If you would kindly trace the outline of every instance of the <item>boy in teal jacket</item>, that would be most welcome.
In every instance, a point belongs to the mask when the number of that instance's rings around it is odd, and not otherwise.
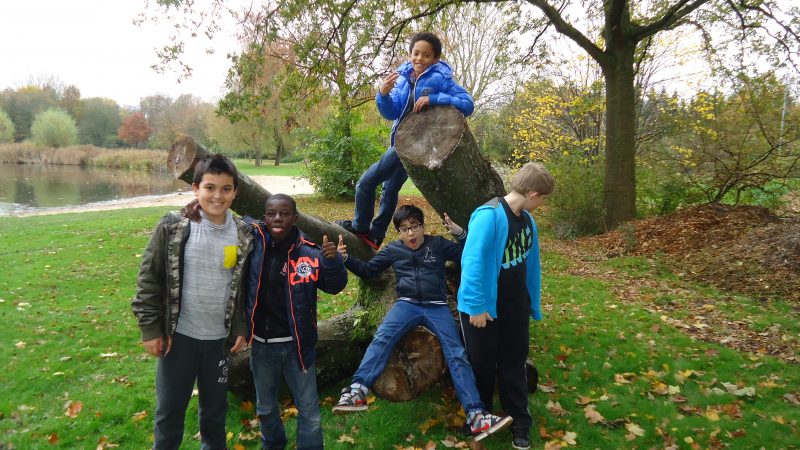
[[[541,278],[537,226],[530,212],[542,204],[546,195],[552,192],[555,184],[552,175],[540,164],[528,163],[517,172],[511,182],[512,191],[504,197],[494,199],[476,209],[471,216],[468,228],[469,232],[462,256],[462,271],[458,297],[458,308],[467,351],[482,402],[491,411],[496,376],[498,378],[499,394],[502,407],[513,419],[511,428],[513,437],[512,446],[516,449],[530,449],[529,433],[532,423],[527,400],[526,362],[529,349],[529,317],[541,321],[540,298]]]

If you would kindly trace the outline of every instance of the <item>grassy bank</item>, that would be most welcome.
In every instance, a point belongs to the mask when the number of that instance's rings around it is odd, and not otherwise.
[[[0,144],[0,163],[23,164],[77,165],[117,169],[141,170],[153,172],[166,172],[166,152],[161,150],[133,149],[109,149],[97,147],[90,145],[77,145],[60,148],[40,147],[31,143],[21,143],[17,144]]]
[[[532,325],[532,355],[540,371],[540,391],[528,398],[536,424],[532,432],[535,449],[547,443],[577,448],[798,448],[800,411],[800,376],[797,366],[758,352],[742,353],[717,344],[690,339],[671,318],[653,313],[652,303],[668,299],[629,301],[609,277],[632,271],[642,280],[657,279],[680,283],[673,275],[633,259],[621,264],[582,259],[565,245],[548,240],[543,247],[545,321]],[[143,353],[129,304],[142,251],[153,226],[165,208],[142,209],[20,218],[0,217],[0,253],[5,270],[0,280],[0,313],[4,321],[0,334],[0,386],[0,448],[105,448],[110,443],[126,449],[148,449],[152,441],[155,361]],[[458,421],[458,407],[446,382],[409,403],[393,403],[378,399],[367,413],[339,418],[329,412],[340,386],[321,389],[326,447],[333,449],[374,448],[422,448],[431,440],[439,449],[455,443],[452,425]],[[784,320],[785,314],[797,314],[797,310],[778,303],[755,308],[756,300],[736,297],[745,307],[727,304],[733,319],[759,324],[783,323],[786,339],[798,339],[798,320]],[[252,405],[231,397],[229,449],[258,449],[257,430],[251,429]],[[351,203],[328,203],[313,197],[299,199],[299,208],[330,220],[352,214]],[[326,318],[345,310],[355,292],[352,284],[342,295],[323,298],[321,312]],[[720,294],[691,284],[680,284],[671,295],[704,298],[712,305]],[[187,414],[187,449],[199,446],[192,437],[197,431],[195,397]],[[488,449],[509,449],[509,434],[484,440]],[[285,413],[291,440],[294,436],[293,409],[287,403]]]

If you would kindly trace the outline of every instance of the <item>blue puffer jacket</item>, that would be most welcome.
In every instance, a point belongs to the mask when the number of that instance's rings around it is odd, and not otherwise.
[[[296,240],[288,249],[288,281],[286,285],[286,307],[290,331],[298,353],[298,366],[302,371],[314,363],[316,355],[315,348],[318,339],[317,330],[317,288],[333,295],[341,292],[347,284],[347,273],[340,255],[334,260],[324,258],[320,249],[300,231]],[[271,240],[263,222],[247,217],[243,220],[251,226],[253,237],[253,251],[244,282],[246,317],[248,324],[248,342],[252,343],[256,308],[261,306],[258,296],[264,260],[264,250]]]
[[[439,236],[433,236],[425,235],[424,241],[418,249],[414,250],[408,247],[400,240],[396,240],[390,243],[367,262],[349,255],[345,263],[348,269],[361,278],[369,279],[379,275],[391,266],[395,271],[397,298],[405,297],[418,302],[446,302],[447,298],[445,265],[446,261],[460,261],[464,241],[457,243]]]
[[[394,120],[391,133],[391,145],[394,146],[395,133],[410,100],[412,108],[416,100],[423,96],[429,96],[430,105],[453,105],[466,116],[472,114],[474,107],[472,96],[461,86],[454,81],[451,67],[445,62],[441,60],[429,67],[417,80],[414,95],[410,95],[414,70],[412,63],[408,61],[400,66],[397,71],[400,75],[394,87],[388,95],[383,96],[379,90],[376,95],[376,102],[379,111],[384,118]]]

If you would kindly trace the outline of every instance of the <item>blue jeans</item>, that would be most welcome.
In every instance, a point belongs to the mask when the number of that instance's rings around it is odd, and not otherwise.
[[[270,343],[264,344],[254,340],[252,345],[250,364],[256,390],[257,403],[256,410],[260,423],[263,449],[282,450],[286,447],[287,439],[284,427],[280,417],[280,410],[278,402],[278,395],[281,384],[281,375],[283,375],[298,411],[297,422],[297,450],[323,449],[323,438],[316,380],[316,370],[313,364],[304,372],[298,366],[296,342]]]
[[[356,186],[355,203],[355,211],[352,223],[354,229],[359,232],[368,232],[371,239],[376,240],[382,240],[385,236],[398,202],[399,191],[407,179],[408,175],[397,154],[394,147],[389,147],[378,162],[374,163],[363,173]],[[373,220],[376,188],[383,183],[378,215]]]
[[[477,390],[474,375],[463,346],[453,317],[447,305],[422,305],[400,300],[389,311],[380,325],[361,362],[359,367],[353,377],[353,382],[371,388],[386,366],[392,350],[401,338],[409,331],[419,325],[423,325],[432,331],[440,342],[456,393],[465,412],[485,409]]]

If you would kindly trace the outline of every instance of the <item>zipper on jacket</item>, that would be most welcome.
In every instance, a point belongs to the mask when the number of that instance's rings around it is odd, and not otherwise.
[[[262,260],[260,266],[254,299],[255,300],[251,314],[250,319],[251,336],[249,340],[248,345],[252,345],[255,333],[254,334],[255,326],[254,319],[257,307],[258,307],[258,298],[260,290],[261,278],[263,271],[264,258],[265,256],[267,241],[266,243],[266,238],[262,230],[257,224],[253,224],[262,240],[263,245],[262,254],[261,256]]]
[[[295,244],[292,245],[287,252],[287,263],[289,267],[287,267],[287,285],[289,296],[288,295],[290,313],[292,317],[292,323],[294,328],[297,345],[298,360],[301,366],[301,370],[306,372],[306,368],[304,362],[302,354],[302,349],[297,323],[294,312],[294,305],[292,295],[292,288],[291,281],[288,277],[292,276],[290,267],[292,266],[291,257],[291,252],[294,248]]]

